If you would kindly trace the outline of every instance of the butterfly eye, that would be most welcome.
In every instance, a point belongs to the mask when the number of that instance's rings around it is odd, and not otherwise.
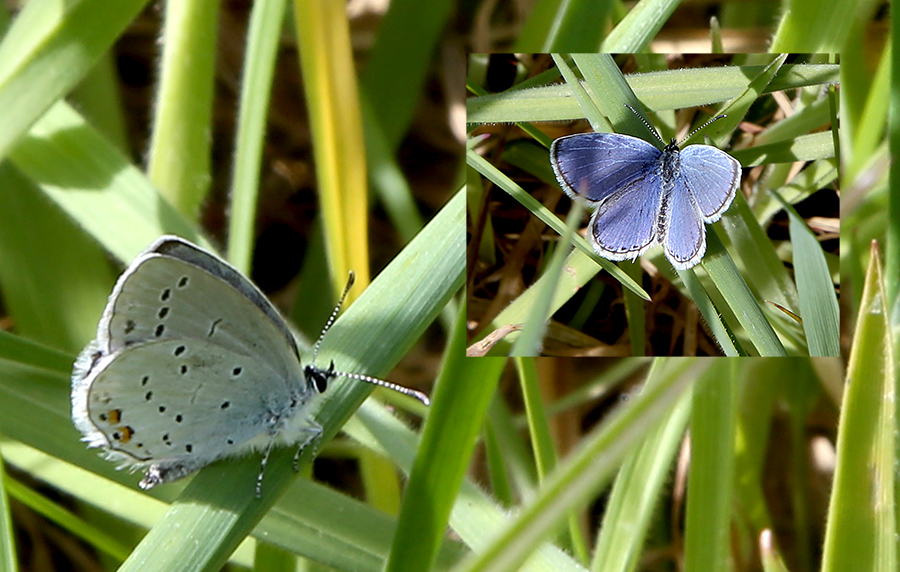
[[[307,387],[311,390],[315,390],[319,394],[323,393],[327,388],[329,378],[334,376],[330,371],[326,371],[318,368],[313,365],[308,365],[304,368],[304,372],[307,383]]]

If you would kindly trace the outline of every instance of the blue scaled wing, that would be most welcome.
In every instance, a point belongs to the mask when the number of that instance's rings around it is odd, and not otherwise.
[[[562,189],[571,197],[580,197],[597,207],[589,226],[589,233],[593,247],[600,255],[612,260],[635,259],[649,248],[657,238],[659,206],[662,193],[662,181],[660,177],[661,151],[646,141],[625,135],[601,133],[587,133],[558,138],[552,145],[550,153],[552,166]]]
[[[661,151],[646,141],[630,136],[608,133],[584,133],[557,138],[552,144],[550,151],[551,164],[561,188],[571,197],[579,196],[586,201],[599,203],[623,189],[637,184],[658,168]]]
[[[741,164],[730,155],[714,147],[706,145],[691,145],[680,151],[680,177],[692,195],[705,222],[710,223],[717,221],[728,208],[733,200],[740,181],[741,171]]]
[[[685,178],[677,177],[672,186],[664,195],[660,210],[661,227],[659,240],[669,261],[677,270],[686,270],[698,264],[705,254],[706,246],[705,227],[697,201],[688,189]]]

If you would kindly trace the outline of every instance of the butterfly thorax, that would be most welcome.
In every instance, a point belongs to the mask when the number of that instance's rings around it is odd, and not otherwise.
[[[661,177],[664,193],[672,187],[674,182],[680,171],[680,160],[679,147],[673,138],[670,143],[664,149],[660,158],[661,164]]]

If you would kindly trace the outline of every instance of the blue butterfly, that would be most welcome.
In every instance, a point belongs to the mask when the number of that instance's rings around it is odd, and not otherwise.
[[[656,241],[662,246],[666,256],[677,270],[686,270],[700,262],[706,252],[706,233],[704,224],[716,222],[730,206],[740,182],[741,164],[727,153],[709,145],[690,145],[681,151],[673,139],[663,150],[639,138],[613,133],[584,133],[557,138],[551,145],[550,158],[555,175],[562,189],[572,198],[579,197],[596,208],[589,225],[590,241],[599,255],[611,260],[635,260]]]

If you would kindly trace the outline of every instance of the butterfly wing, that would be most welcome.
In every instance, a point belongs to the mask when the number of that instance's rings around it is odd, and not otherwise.
[[[287,390],[277,371],[254,356],[238,353],[213,341],[198,339],[162,339],[138,344],[100,359],[93,366],[84,382],[90,390],[81,394],[83,414],[75,420],[91,446],[104,447],[107,457],[128,468],[151,467],[163,480],[141,484],[146,487],[187,475],[218,459],[265,447],[277,439],[280,443],[296,442],[313,437],[317,426],[314,422],[297,425],[296,418],[309,418],[314,391],[294,392]]]
[[[301,379],[301,371],[296,344],[285,322],[264,295],[235,269],[219,258],[179,238],[166,236],[158,240],[134,261],[118,280],[99,325],[97,341],[101,352],[106,355],[145,341],[169,339],[208,339],[236,353],[256,356],[260,361],[268,363],[285,381]]]
[[[702,259],[706,249],[705,228],[700,209],[684,178],[676,177],[671,187],[664,193],[660,210],[662,223],[660,234],[660,242],[669,261],[677,270],[685,270],[694,266]]]
[[[620,260],[635,259],[646,251],[656,240],[662,187],[662,182],[657,173],[650,173],[645,177],[619,189],[600,205],[592,217],[589,227],[594,248],[601,255],[612,260]]]
[[[563,137],[555,140],[550,148],[551,163],[562,189],[573,198],[578,196],[590,202],[599,203],[590,223],[590,233],[593,247],[600,255],[612,260],[634,259],[647,250],[656,238],[658,213],[662,188],[659,172],[661,152],[651,144],[638,138],[618,134],[588,133]]]
[[[705,222],[710,223],[717,221],[728,208],[733,200],[740,181],[741,171],[741,164],[730,155],[714,147],[706,145],[691,145],[680,151],[680,176],[696,202]]]
[[[589,202],[602,202],[624,188],[631,187],[647,177],[647,173],[656,169],[661,153],[659,149],[647,142],[637,138],[613,133],[584,133],[557,138],[552,144],[550,151],[551,166],[561,187],[571,198],[578,196]]]

